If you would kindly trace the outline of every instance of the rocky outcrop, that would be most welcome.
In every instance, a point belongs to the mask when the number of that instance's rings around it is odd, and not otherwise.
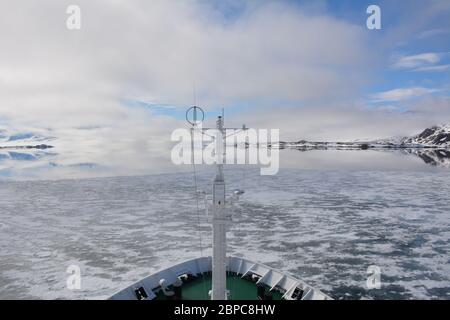
[[[413,137],[404,139],[403,143],[408,144],[412,144],[442,148],[446,148],[450,147],[450,125],[445,125],[443,126],[436,126],[426,129],[421,133]]]

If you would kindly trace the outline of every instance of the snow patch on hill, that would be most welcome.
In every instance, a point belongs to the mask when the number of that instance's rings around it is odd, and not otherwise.
[[[404,139],[404,144],[416,144],[426,146],[430,146],[446,148],[450,147],[450,124],[440,126],[436,126],[426,129],[421,133],[413,137]]]

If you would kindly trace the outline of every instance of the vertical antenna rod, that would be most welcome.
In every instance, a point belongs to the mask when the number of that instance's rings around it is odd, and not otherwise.
[[[225,204],[225,184],[223,172],[223,162],[224,138],[223,118],[219,116],[216,125],[217,132],[215,141],[216,145],[216,175],[213,184],[213,219],[212,223],[213,227],[213,246],[212,269],[212,289],[211,300],[227,300],[226,279],[226,231],[228,220],[227,220]]]

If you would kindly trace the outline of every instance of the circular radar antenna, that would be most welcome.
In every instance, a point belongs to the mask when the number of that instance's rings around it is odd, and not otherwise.
[[[190,107],[186,112],[186,118],[187,122],[191,124],[193,126],[195,126],[203,122],[205,117],[204,112],[200,107],[194,106],[192,107]]]

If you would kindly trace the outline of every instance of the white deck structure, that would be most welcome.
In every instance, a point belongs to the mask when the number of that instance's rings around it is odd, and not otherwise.
[[[227,257],[226,270],[237,274],[242,277],[251,276],[259,280],[255,283],[261,283],[267,285],[272,290],[282,291],[284,300],[332,300],[330,297],[318,290],[308,285],[303,281],[296,278],[286,273],[281,272],[263,264],[253,262],[244,258],[234,257]],[[204,257],[186,261],[155,273],[135,283],[111,296],[110,299],[115,300],[137,300],[136,291],[139,288],[144,288],[148,296],[148,300],[156,299],[156,291],[160,290],[160,280],[165,279],[167,286],[172,285],[180,279],[178,278],[187,275],[198,276],[212,271],[212,257]],[[303,292],[300,299],[298,295],[299,291]]]

